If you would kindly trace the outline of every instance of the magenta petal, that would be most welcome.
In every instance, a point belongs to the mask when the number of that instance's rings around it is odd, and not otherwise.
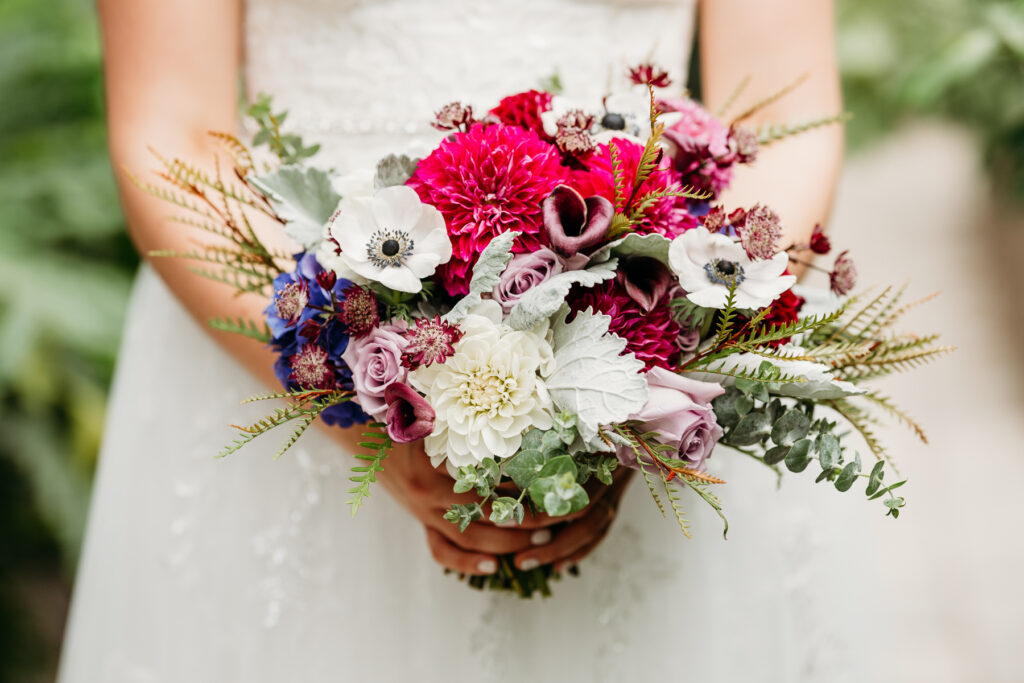
[[[435,412],[427,401],[408,385],[395,382],[385,390],[385,400],[388,406],[386,416],[388,436],[396,443],[408,443],[422,439],[429,435],[434,430]]]

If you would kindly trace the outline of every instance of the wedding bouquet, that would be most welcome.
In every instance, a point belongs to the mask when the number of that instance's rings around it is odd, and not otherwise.
[[[869,297],[848,297],[857,275],[847,251],[839,254],[828,272],[833,301],[810,315],[787,267],[830,252],[829,240],[817,226],[809,244],[782,245],[778,215],[763,204],[729,210],[716,202],[738,164],[753,164],[761,147],[841,117],[827,117],[796,126],[745,127],[744,122],[780,92],[726,121],[687,97],[663,97],[669,76],[649,64],[631,70],[632,87],[598,101],[576,101],[552,88],[513,94],[482,115],[460,102],[440,108],[432,125],[448,134],[425,158],[387,155],[373,168],[340,176],[306,162],[317,150],[280,128],[286,118],[263,97],[248,112],[259,127],[252,145],[270,149],[275,163],[261,163],[232,135],[213,133],[233,156],[232,174],[208,173],[185,161],[161,159],[163,184],[142,187],[188,211],[182,221],[214,237],[183,257],[202,262],[199,273],[268,300],[263,321],[213,319],[212,326],[261,340],[277,352],[275,371],[285,389],[249,400],[285,399],[286,405],[241,431],[223,456],[282,424],[295,425],[280,451],[285,452],[316,419],[339,426],[369,423],[350,492],[353,515],[364,501],[393,444],[421,440],[433,465],[446,464],[456,492],[476,492],[480,502],[455,505],[444,516],[462,529],[485,516],[494,523],[521,522],[528,511],[563,517],[588,505],[587,481],[608,485],[619,466],[637,470],[660,510],[689,532],[681,495],[688,488],[725,519],[708,460],[717,447],[729,447],[777,471],[801,472],[814,463],[817,477],[844,492],[863,478],[868,499],[881,499],[889,515],[897,517],[905,501],[883,480],[890,458],[873,433],[874,406],[921,431],[889,398],[862,385],[867,380],[916,366],[947,351],[931,337],[891,333],[906,308],[891,288]],[[546,594],[551,566],[523,573],[505,564],[488,585]],[[275,221],[302,250],[294,256],[267,248],[250,221],[255,216]],[[858,432],[876,461],[870,466],[846,442]]]

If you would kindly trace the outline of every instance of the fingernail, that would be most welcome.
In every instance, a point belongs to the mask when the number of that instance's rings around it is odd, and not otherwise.
[[[494,574],[497,570],[497,563],[493,560],[483,560],[478,565],[478,571],[484,574]]]
[[[551,530],[546,529],[541,529],[536,531],[531,535],[530,540],[533,545],[544,545],[550,542],[552,538]]]
[[[521,562],[520,567],[522,571],[529,571],[537,568],[540,566],[540,562],[535,558],[529,558]]]

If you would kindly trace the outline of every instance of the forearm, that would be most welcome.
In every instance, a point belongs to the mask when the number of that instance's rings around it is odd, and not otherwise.
[[[829,0],[705,0],[701,6],[701,56],[703,93],[706,104],[715,112],[747,76],[751,82],[730,112],[734,116],[754,102],[805,75],[805,80],[795,89],[745,121],[747,126],[758,127],[762,123],[793,123],[836,114],[843,110],[834,43],[834,11]],[[832,125],[786,139],[761,150],[754,165],[737,167],[733,184],[721,199],[727,210],[759,203],[769,205],[780,217],[784,233],[781,246],[807,240],[815,223],[826,223],[843,159],[843,133],[840,125]]]

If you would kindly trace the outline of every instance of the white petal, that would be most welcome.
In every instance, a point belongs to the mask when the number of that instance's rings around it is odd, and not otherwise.
[[[723,285],[714,284],[702,289],[688,293],[686,297],[695,304],[707,308],[724,308],[728,295],[728,289]]]
[[[343,200],[340,205],[340,214],[332,226],[330,231],[332,236],[351,260],[365,261],[367,257],[367,244],[370,238],[377,228],[367,199],[356,199],[352,200]]]
[[[411,188],[403,185],[387,187],[380,190],[374,195],[372,205],[373,214],[379,227],[383,229],[409,231],[418,221],[422,213],[423,205],[415,191]]]
[[[422,279],[428,277],[434,273],[439,262],[438,257],[434,254],[430,252],[419,252],[419,243],[416,244],[417,252],[405,260],[405,267],[409,269],[417,277]]]
[[[378,275],[375,279],[390,288],[399,291],[411,293],[419,292],[422,288],[422,283],[419,277],[411,270],[407,267],[390,267],[382,269],[378,269]]]

